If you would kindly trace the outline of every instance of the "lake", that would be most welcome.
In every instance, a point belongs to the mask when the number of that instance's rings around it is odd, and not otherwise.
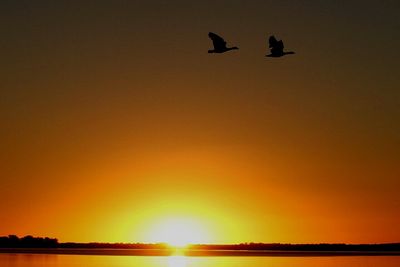
[[[336,256],[314,257],[268,257],[246,256],[248,257],[232,256],[202,257],[168,256],[110,256],[78,255],[57,255],[35,254],[0,254],[0,266],[5,267],[76,267],[80,266],[87,267],[184,267],[318,267],[400,267],[400,256]]]

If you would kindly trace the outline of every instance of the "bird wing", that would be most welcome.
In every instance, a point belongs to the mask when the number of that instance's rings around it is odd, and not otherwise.
[[[277,47],[275,48],[282,50],[284,49],[284,45],[282,40],[281,40],[277,42]]]
[[[283,52],[284,46],[283,41],[281,40],[278,41],[274,36],[270,36],[269,39],[269,48],[270,48],[272,53],[278,54]]]
[[[226,43],[224,39],[216,34],[211,32],[210,31],[208,35],[209,37],[212,41],[215,49],[222,48],[226,48]]]
[[[272,35],[269,37],[269,47],[271,48],[276,46],[278,42],[276,38]]]

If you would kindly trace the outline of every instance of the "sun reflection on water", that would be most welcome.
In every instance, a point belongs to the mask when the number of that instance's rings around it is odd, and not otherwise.
[[[187,258],[185,256],[181,255],[173,255],[168,257],[168,267],[186,267],[187,265]]]

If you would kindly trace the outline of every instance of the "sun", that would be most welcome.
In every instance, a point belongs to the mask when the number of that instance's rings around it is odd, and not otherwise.
[[[189,244],[194,244],[207,243],[209,237],[207,233],[204,228],[199,221],[191,218],[168,218],[159,221],[150,227],[148,240],[152,243],[166,243],[173,247],[177,248],[181,248],[186,246]]]

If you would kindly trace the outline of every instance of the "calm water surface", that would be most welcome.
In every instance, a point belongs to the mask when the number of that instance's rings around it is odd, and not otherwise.
[[[232,257],[228,256],[222,257],[191,257],[177,256],[163,257],[141,256],[97,256],[75,255],[46,255],[24,254],[0,254],[0,266],[5,267],[76,267],[80,266],[87,267],[183,267],[318,267],[400,267],[400,256],[358,256],[316,257]]]

